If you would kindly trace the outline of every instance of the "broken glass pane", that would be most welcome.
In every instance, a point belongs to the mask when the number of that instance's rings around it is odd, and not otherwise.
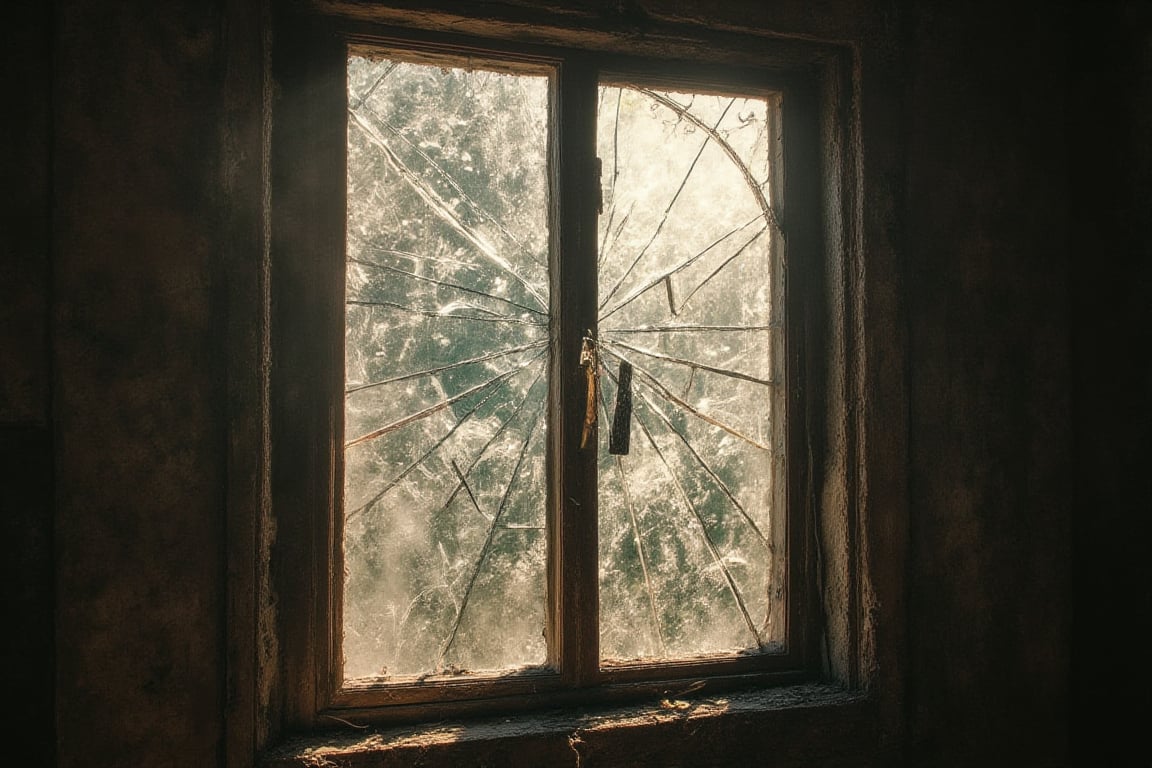
[[[544,414],[548,328],[547,75],[516,74],[353,56],[348,60],[347,228],[346,309],[344,678],[403,678],[520,668],[545,662]]]
[[[601,418],[608,424],[617,396],[618,366],[631,363],[631,433],[627,455],[611,455],[602,440],[599,488],[601,655],[608,662],[679,659],[707,655],[779,650],[783,637],[783,413],[781,396],[781,236],[773,213],[772,185],[778,138],[776,100],[661,91],[640,87],[601,86],[599,94],[598,153],[602,163],[604,204],[599,233],[599,342],[603,364]]]

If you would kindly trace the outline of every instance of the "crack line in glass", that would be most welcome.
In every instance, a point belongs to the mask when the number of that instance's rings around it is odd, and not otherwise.
[[[597,265],[599,269],[603,267],[604,260],[616,245],[630,217],[635,205],[635,200],[630,202],[628,209],[617,225],[615,232],[611,232],[610,226],[607,226],[602,241]],[[614,200],[609,204],[609,219],[614,218],[616,208]],[[610,233],[613,236],[610,244],[607,240]]]
[[[373,84],[358,100],[356,105],[351,108],[357,109],[364,105],[367,100],[391,73],[400,65],[400,61],[393,61],[384,72],[377,78]]]
[[[724,325],[668,325],[664,326],[647,326],[632,328],[618,328],[602,329],[603,333],[618,334],[676,333],[684,332],[688,333],[705,332],[730,332],[763,331],[773,330],[776,326],[770,325],[732,326]]]
[[[492,299],[547,318],[547,313],[539,309],[527,306],[498,295],[450,282],[418,274],[395,267],[361,259],[348,258],[346,263],[351,263],[392,272],[412,279],[458,290],[472,294]]]
[[[467,482],[466,476],[462,473],[455,459],[451,459],[450,463],[460,483],[463,487],[476,511],[483,517],[491,523],[495,519],[490,515],[483,511],[470,487]]]
[[[489,380],[436,403],[418,412],[402,418],[390,424],[346,442],[345,448],[351,447],[360,443],[376,439],[416,421],[420,420],[440,411],[471,395],[510,377],[530,364],[534,360],[530,360]]]
[[[484,322],[495,322],[544,328],[547,324],[505,315],[501,315],[486,308],[474,305],[463,304],[462,307],[486,313],[489,317],[453,314],[448,312],[427,310],[387,301],[347,300],[346,305],[377,307],[385,307],[413,314],[434,318],[465,320]]]
[[[750,631],[755,639],[757,647],[763,647],[764,643],[757,628],[750,615],[744,600],[729,569],[712,538],[702,517],[683,487],[678,476],[671,466],[642,417],[636,413],[636,422],[655,451],[677,491],[680,499],[686,509],[700,526],[701,535],[714,562],[723,574],[726,583]]]
[[[499,382],[491,391],[469,408],[462,417],[453,423],[452,427],[423,454],[409,465],[370,500],[345,515],[346,523],[376,504],[393,488],[399,484],[409,473],[413,471],[434,453],[486,403],[498,394],[503,387],[507,386],[511,379],[506,379]],[[542,370],[536,377],[528,389],[528,393],[543,376]],[[527,393],[509,419],[513,418],[527,399]],[[500,434],[502,429],[495,434]]]
[[[757,448],[768,451],[769,447],[748,436],[731,426],[702,412],[684,400],[673,393],[648,371],[619,353],[612,350],[610,346],[605,345],[604,350],[613,357],[632,363],[635,373],[639,375],[639,380],[660,393],[665,399],[670,400],[702,420],[719,428]]]
[[[768,386],[774,386],[776,382],[754,376],[730,369],[720,368],[703,363],[685,359],[650,350],[639,348],[622,341],[614,341],[610,337],[602,336],[600,341],[602,345],[609,345],[623,348],[653,358],[689,367],[694,370],[704,370],[724,376],[742,380],[757,384]]]
[[[460,627],[464,613],[467,608],[476,580],[491,547],[499,521],[506,509],[508,500],[517,480],[531,441],[536,435],[536,427],[544,410],[542,400],[527,432],[527,437],[524,441],[499,507],[491,522],[484,544],[472,570],[466,589],[460,603],[452,629],[438,656],[436,666],[437,670],[442,669],[444,658],[454,643]]]
[[[708,134],[728,156],[744,178],[764,215],[771,221],[781,235],[783,234],[774,211],[763,194],[762,185],[757,181],[739,155],[727,140],[718,132],[719,120],[715,128],[710,126],[690,111],[691,104],[685,106],[659,92],[646,88],[638,88],[639,91],[672,110]]]
[[[715,270],[706,277],[680,302],[679,311],[683,311],[684,308],[698,291],[719,274],[726,267],[747,250],[763,233],[767,231],[767,226],[757,232],[754,236],[739,249],[722,262]]]
[[[721,243],[750,226],[757,221],[763,218],[763,214],[758,214],[744,224],[731,230],[715,240],[705,248],[670,270],[662,273],[636,289],[612,309],[602,313],[599,318],[601,322],[630,304],[642,295],[656,286],[666,279],[689,267]],[[726,260],[721,267],[726,266],[735,256],[740,254],[759,238],[766,229],[762,228],[740,247],[733,256]],[[680,303],[680,311],[687,302],[687,298]],[[679,310],[674,309],[672,314],[678,314]],[[697,287],[688,298],[695,293]]]
[[[673,423],[665,413],[652,402],[648,395],[639,392],[641,402],[661,421],[668,430],[677,436],[700,467],[727,498],[763,544],[772,550],[772,541],[764,535],[759,526],[725,482],[711,467],[695,448],[687,436],[679,429]],[[609,376],[615,380],[615,375],[609,371]]]
[[[498,429],[475,454],[471,462],[463,473],[463,477],[467,477],[477,465],[497,439],[503,434],[522,411],[524,407],[532,398],[532,393],[536,386],[543,379],[543,370],[536,376],[523,397],[509,416],[503,421]],[[448,509],[459,493],[463,484],[457,484],[443,505],[439,508],[438,512],[443,512]]]
[[[542,262],[500,222],[472,199],[451,174],[450,174],[432,158],[401,132],[389,123],[377,112],[369,107],[363,108],[371,114],[390,132],[410,147],[425,160],[428,164],[444,178],[447,182],[475,212],[490,222],[522,253],[539,266],[544,266]]]
[[[613,455],[611,459],[620,481],[625,507],[628,513],[634,540],[636,544],[643,575],[655,633],[663,656],[667,657],[668,653],[656,604],[655,592],[651,579],[648,566],[648,557],[643,542],[630,491],[629,483],[621,456]],[[600,388],[600,402],[603,414],[604,423],[610,423],[603,388]]]
[[[498,265],[524,287],[538,302],[540,309],[547,310],[548,303],[531,283],[514,269],[511,263],[497,252],[494,246],[460,220],[449,204],[441,198],[435,190],[431,189],[420,175],[408,167],[398,155],[393,151],[379,131],[357,112],[349,109],[348,113],[352,118],[355,125],[361,129],[370,142],[380,150],[384,158],[393,169],[424,201],[430,209],[476,248],[484,257]]]
[[[701,156],[711,140],[711,135],[707,135],[701,145],[679,186],[664,210],[662,217],[651,237],[605,297],[600,301],[598,308],[603,309],[619,289],[660,234],[673,206],[679,198],[694,170]],[[735,101],[733,97],[716,122],[718,127]]]
[[[355,233],[349,232],[348,237],[356,240],[359,246],[378,253],[454,267],[459,267],[476,271],[482,271],[481,265],[476,262],[447,258],[440,256],[423,254],[384,247],[358,237]]]
[[[460,368],[466,366],[501,358],[529,350],[541,348],[548,344],[548,340],[539,340],[527,344],[477,357],[462,360],[436,367],[359,385],[345,389],[345,394],[350,394],[371,388],[406,380],[428,376]]]

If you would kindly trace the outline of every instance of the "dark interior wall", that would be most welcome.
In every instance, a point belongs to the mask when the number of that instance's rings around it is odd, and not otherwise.
[[[902,125],[905,202],[893,218],[905,268],[900,297],[908,327],[909,548],[906,626],[885,628],[906,638],[906,754],[908,765],[1066,764],[1070,705],[1147,697],[1147,679],[1094,630],[1070,634],[1070,626],[1118,625],[1096,596],[1118,595],[1127,607],[1121,627],[1148,621],[1147,522],[1149,442],[1148,396],[1149,246],[1144,224],[1150,206],[1151,22],[1140,3],[1085,6],[1072,14],[1052,14],[1044,6],[991,14],[979,4],[906,3],[899,19],[888,4],[786,2],[778,12],[751,0],[715,11],[728,24],[749,17],[784,31],[857,41],[903,60],[904,79],[880,86],[905,112],[874,116]],[[60,766],[221,765],[228,706],[225,542],[229,421],[227,317],[237,311],[223,255],[235,247],[223,222],[232,206],[224,121],[228,110],[258,111],[259,85],[238,89],[229,69],[239,3],[86,3],[22,4],[4,27],[4,70],[15,105],[3,122],[4,227],[0,231],[0,472],[6,590],[27,631],[5,634],[6,686],[31,703],[16,724],[42,744],[55,740]],[[711,3],[650,3],[692,17],[712,13]],[[1069,657],[1087,694],[1069,698]],[[1105,747],[1115,759],[1133,742],[1113,734]],[[1138,732],[1131,708],[1113,709]],[[1080,729],[1081,742],[1105,732]],[[1143,642],[1132,632],[1129,654]]]
[[[224,291],[219,255],[224,244],[217,211],[221,200],[221,9],[213,3],[91,3],[66,0],[54,4],[51,339],[55,476],[56,649],[56,725],[60,765],[211,765],[219,763],[223,705],[225,416]]]
[[[0,285],[0,577],[3,581],[8,629],[0,640],[0,659],[5,693],[21,703],[10,711],[8,727],[44,748],[28,764],[53,765],[53,654],[52,447],[49,403],[51,398],[48,336],[49,286],[51,277],[49,248],[50,158],[51,14],[46,4],[20,1],[12,10],[16,22],[0,25],[0,50],[6,94],[5,118],[0,121]]]
[[[1123,765],[1147,763],[1147,712],[1152,711],[1152,673],[1142,658],[1150,628],[1152,597],[1149,549],[1152,501],[1152,409],[1148,405],[1152,390],[1152,254],[1149,220],[1152,209],[1152,6],[1146,3],[1115,3],[1106,14],[1081,6],[1078,27],[1069,42],[1068,82],[1074,97],[1067,106],[1069,136],[1067,161],[1071,177],[1070,211],[1073,289],[1071,293],[1075,475],[1073,590],[1075,598],[1073,675],[1074,699],[1072,741],[1081,765]]]
[[[1068,332],[1069,262],[1064,112],[1067,89],[1060,78],[1067,19],[1062,12],[1020,4],[988,13],[959,4],[916,4],[906,21],[909,27],[905,247],[909,335],[910,578],[908,632],[912,670],[908,695],[909,730],[917,765],[1062,764],[1067,738],[1071,452]]]

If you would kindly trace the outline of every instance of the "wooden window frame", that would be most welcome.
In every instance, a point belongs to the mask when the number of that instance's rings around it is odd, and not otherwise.
[[[312,728],[327,721],[398,722],[665,695],[689,689],[703,692],[810,680],[820,674],[820,610],[811,433],[820,420],[809,374],[821,338],[810,318],[820,310],[823,231],[821,189],[819,81],[811,68],[794,60],[785,44],[775,57],[760,39],[733,38],[734,45],[701,58],[705,37],[640,57],[615,49],[589,49],[385,27],[353,19],[286,13],[277,19],[271,71],[276,97],[271,107],[270,207],[271,333],[271,502],[277,537],[267,578],[278,607],[273,634],[278,650],[279,721],[289,728]],[[786,291],[788,622],[786,653],[601,668],[598,649],[597,569],[553,568],[553,562],[596,563],[597,517],[562,513],[560,503],[549,502],[549,593],[549,660],[559,671],[359,688],[344,687],[340,668],[342,436],[346,103],[346,64],[350,45],[484,56],[556,65],[552,197],[552,295],[559,322],[579,325],[578,306],[595,306],[596,280],[580,269],[581,258],[555,259],[558,252],[596,254],[595,132],[596,88],[603,75],[693,87],[782,93],[784,101],[784,226],[787,238]],[[585,393],[583,379],[559,368],[558,361],[578,359],[580,337],[569,333],[551,357],[551,454],[578,435]],[[595,454],[574,452],[572,463],[549,462],[549,497],[554,500],[578,497],[595,487]]]

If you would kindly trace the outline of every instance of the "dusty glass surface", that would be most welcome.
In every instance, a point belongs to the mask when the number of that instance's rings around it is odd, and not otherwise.
[[[548,344],[548,77],[353,56],[348,60],[348,194],[346,311],[344,672],[346,679],[398,680],[539,666],[545,662],[545,415]],[[599,564],[601,650],[606,664],[779,650],[784,636],[783,239],[774,213],[779,147],[779,101],[606,86],[600,88],[597,148],[603,167],[598,266],[600,391]],[[631,379],[627,395],[618,391],[622,375]]]
[[[402,679],[406,677],[518,668],[545,662],[544,408],[548,329],[547,77],[355,57],[348,60],[348,129],[346,314],[344,678]]]
[[[600,655],[607,661],[661,660],[778,649],[783,638],[783,402],[780,396],[782,293],[780,235],[772,208],[773,159],[778,151],[777,106],[774,100],[669,92],[636,87],[601,86],[599,93],[598,154],[602,163],[603,211],[600,218],[599,313],[603,424],[613,421],[621,361],[632,365],[630,437],[627,455],[609,454],[607,440],[600,441]]]

